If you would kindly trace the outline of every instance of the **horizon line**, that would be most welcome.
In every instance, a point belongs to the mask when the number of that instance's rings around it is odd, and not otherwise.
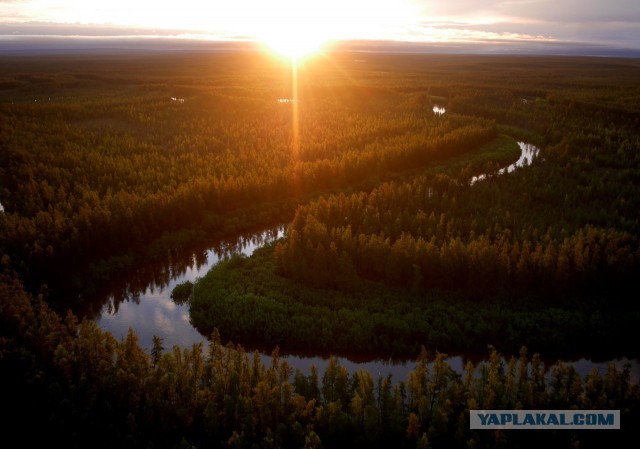
[[[220,51],[223,46],[259,50],[265,45],[258,39],[247,36],[219,36],[185,33],[168,35],[155,34],[85,35],[0,35],[0,54],[18,54],[22,53],[37,54],[56,52],[70,53],[100,51],[128,52],[197,50],[202,51]],[[445,41],[436,42],[384,39],[337,39],[328,41],[324,47],[326,52],[343,51],[385,53],[432,54],[514,55],[557,56],[584,56],[640,58],[640,49],[602,44],[560,41],[503,40]],[[135,48],[122,46],[122,44],[136,44]],[[113,44],[120,44],[114,48]]]

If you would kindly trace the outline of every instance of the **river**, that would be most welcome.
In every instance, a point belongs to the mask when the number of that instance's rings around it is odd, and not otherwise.
[[[540,150],[534,145],[523,142],[518,142],[521,152],[519,159],[515,162],[506,167],[501,168],[497,171],[497,175],[501,175],[505,173],[510,173],[517,169],[531,164],[538,155]],[[480,174],[471,178],[470,183],[472,185],[487,178],[490,174]]]
[[[165,348],[170,348],[175,345],[185,348],[201,342],[206,346],[208,340],[191,325],[188,305],[176,304],[170,297],[171,291],[177,284],[204,276],[218,261],[233,254],[251,255],[255,249],[284,236],[285,226],[281,225],[269,229],[238,236],[236,239],[221,241],[212,246],[181,254],[172,254],[166,261],[139,268],[133,273],[113,285],[112,290],[102,295],[93,302],[102,305],[93,314],[98,324],[103,330],[111,332],[117,339],[124,339],[130,327],[136,331],[141,346],[149,352],[152,347],[152,339],[154,335],[161,337]],[[368,371],[375,377],[391,375],[396,381],[405,380],[409,371],[414,368],[414,361],[375,360],[359,361],[338,357],[339,363],[353,373],[360,369]],[[595,369],[603,374],[611,362],[622,368],[626,362],[632,365],[631,377],[636,382],[640,381],[640,360],[623,358],[597,361],[584,358],[566,361],[573,364],[582,376]],[[308,374],[313,363],[322,374],[328,363],[328,358],[316,356],[281,355],[294,369],[298,369]],[[509,173],[519,167],[531,164],[540,151],[537,147],[523,142],[518,142],[521,152],[520,158],[512,164],[499,170],[498,174]],[[488,354],[451,355],[447,361],[456,372],[461,373],[467,361],[477,362],[486,358]],[[471,184],[485,179],[488,175],[478,175],[469,180]],[[269,362],[270,356],[264,353],[262,361]]]
[[[165,347],[169,348],[174,346],[187,347],[207,340],[190,324],[188,304],[176,304],[170,297],[172,289],[178,284],[187,281],[194,281],[205,274],[222,259],[227,258],[234,254],[251,255],[255,249],[284,236],[285,226],[281,225],[271,229],[239,236],[235,239],[220,241],[216,245],[180,256],[175,254],[164,264],[158,264],[146,273],[139,269],[120,285],[99,300],[103,304],[97,320],[98,324],[102,329],[110,332],[117,338],[124,338],[130,326],[136,331],[141,346],[148,351],[152,346],[152,339],[154,335],[161,337]]]

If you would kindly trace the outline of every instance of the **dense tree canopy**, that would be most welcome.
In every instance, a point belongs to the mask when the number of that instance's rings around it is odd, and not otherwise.
[[[5,57],[0,71],[0,367],[7,442],[28,421],[35,431],[16,435],[26,446],[56,442],[72,447],[390,447],[596,447],[626,443],[639,419],[640,393],[626,366],[580,376],[571,365],[559,363],[546,372],[537,351],[574,354],[587,348],[601,354],[637,355],[634,334],[640,315],[635,297],[640,277],[640,121],[639,61],[618,59],[401,55],[336,53],[293,69],[257,53],[222,52],[195,54]],[[93,283],[106,282],[138,261],[165,256],[200,240],[290,220],[286,238],[248,258],[232,257],[193,285],[184,284],[175,291],[175,301],[189,301],[193,323],[212,336],[208,347],[168,348],[156,337],[148,354],[138,344],[134,329],[120,342],[91,322],[59,311],[81,299]],[[621,409],[623,430],[615,433],[469,431],[469,409]],[[297,350],[419,357],[407,379],[376,378],[365,371],[350,373],[332,357],[325,372],[295,373],[275,349],[270,362],[226,340]],[[491,344],[486,362],[467,365],[463,376],[453,371],[440,351],[464,349],[484,351]],[[517,140],[535,144],[541,152],[531,165],[500,176],[497,170],[517,159]],[[432,113],[435,105],[447,107],[444,115]]]
[[[146,73],[138,61],[118,61],[120,73],[112,71],[111,61],[64,59],[58,64],[29,67],[42,72],[36,77],[23,75],[20,60],[4,67],[0,75],[12,80],[0,94],[1,201],[6,212],[0,216],[0,246],[31,281],[46,279],[51,283],[66,274],[55,267],[81,266],[144,246],[165,234],[188,228],[235,232],[239,226],[257,226],[259,221],[225,224],[231,212],[261,205],[263,209],[275,208],[272,203],[337,188],[354,187],[466,152],[496,137],[496,121],[452,113],[437,117],[431,110],[434,99],[423,94],[405,94],[387,85],[354,80],[347,74],[329,77],[301,67],[295,102],[287,68],[256,56],[257,61],[225,61],[223,55],[204,63],[209,75],[193,78],[200,61],[184,58],[185,67]],[[230,73],[216,71],[217,65],[226,63]],[[160,63],[148,57],[148,64]],[[111,263],[118,270],[118,259]]]
[[[461,158],[430,166],[412,176],[388,181],[364,192],[339,192],[299,206],[284,240],[274,247],[275,273],[289,279],[269,279],[263,254],[254,256],[259,261],[216,267],[211,276],[219,281],[203,279],[191,304],[192,318],[201,329],[219,328],[229,338],[265,338],[269,343],[347,352],[349,344],[361,351],[410,352],[425,340],[439,348],[474,349],[489,342],[512,350],[521,344],[547,351],[605,351],[612,343],[632,341],[633,324],[640,318],[640,307],[630,293],[637,290],[640,277],[640,194],[638,154],[640,111],[628,100],[638,93],[636,61],[621,66],[576,60],[573,67],[560,58],[556,69],[549,68],[543,59],[529,61],[525,68],[538,74],[534,75],[512,65],[513,59],[503,58],[490,70],[480,61],[475,61],[477,71],[455,71],[455,65],[438,68],[451,78],[447,88],[436,92],[448,97],[447,109],[476,118],[497,120],[502,135]],[[511,137],[540,145],[540,152],[531,165],[499,176],[497,168],[509,164],[495,157],[515,143]],[[419,66],[396,75],[397,89],[426,100],[435,91],[430,87],[417,85],[415,79],[428,78],[436,69]],[[219,279],[235,275],[244,285],[240,290]],[[281,321],[275,318],[263,322],[263,316],[293,316]],[[483,181],[471,182],[474,175],[487,174]],[[240,316],[230,311],[245,310]]]
[[[308,375],[295,371],[274,350],[269,365],[262,361],[259,352],[247,353],[241,346],[223,345],[215,331],[207,349],[199,345],[183,349],[176,346],[166,352],[158,338],[150,355],[137,345],[137,336],[132,329],[121,342],[101,331],[93,321],[79,322],[71,312],[64,318],[51,311],[41,297],[34,299],[24,292],[19,282],[4,273],[0,287],[0,368],[3,373],[3,405],[12,411],[5,419],[5,437],[16,436],[26,445],[61,443],[68,447],[262,447],[400,447],[412,448],[428,442],[432,447],[501,447],[507,444],[519,447],[532,447],[553,443],[554,447],[592,447],[629,441],[632,423],[638,421],[640,389],[630,381],[630,368],[619,369],[613,363],[604,374],[595,370],[583,379],[572,365],[558,363],[547,371],[538,354],[530,356],[525,348],[506,361],[493,349],[486,361],[476,365],[469,362],[462,377],[451,369],[444,354],[422,351],[407,379],[377,378],[362,370],[351,374],[332,357],[324,373],[312,368]],[[469,409],[575,409],[622,409],[623,431],[469,431]],[[23,433],[25,421],[36,427],[33,432]]]

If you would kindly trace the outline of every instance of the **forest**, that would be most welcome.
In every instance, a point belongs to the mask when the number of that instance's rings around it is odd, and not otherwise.
[[[42,431],[20,436],[27,445],[53,440],[71,447],[382,447],[574,447],[597,447],[629,441],[632,424],[640,422],[640,390],[628,366],[580,376],[570,363],[543,364],[541,356],[638,357],[635,337],[640,311],[635,295],[640,277],[640,60],[574,57],[463,56],[336,52],[294,66],[259,52],[203,52],[5,57],[0,72],[0,369],[3,374],[2,393],[12,413],[5,429],[15,434],[28,421]],[[205,277],[174,289],[174,301],[189,304],[192,323],[209,338],[209,346],[167,347],[158,336],[149,352],[140,347],[134,328],[120,341],[88,318],[78,318],[92,294],[138,265],[154,264],[195,244],[287,222],[286,237],[245,257],[235,256],[216,265]],[[623,431],[469,431],[469,409],[620,409]],[[415,367],[406,379],[393,379],[362,371],[349,373],[333,356],[350,354],[414,359]],[[313,353],[331,357],[326,371],[294,372],[278,351]],[[458,350],[486,354],[484,362],[467,364],[463,375],[451,370],[445,355]],[[540,152],[530,163],[507,174],[499,170],[519,159],[519,141],[537,146]],[[260,351],[272,354],[270,363],[262,362]]]
[[[505,363],[496,350],[490,347],[486,361],[476,365],[469,361],[462,376],[453,371],[442,353],[422,350],[408,378],[399,383],[361,370],[351,375],[332,358],[323,374],[313,367],[308,375],[294,370],[273,351],[270,364],[263,363],[259,351],[246,352],[241,345],[222,344],[217,331],[212,334],[208,348],[164,348],[161,339],[156,339],[150,354],[142,351],[132,330],[122,342],[99,329],[94,321],[80,321],[70,312],[63,318],[48,307],[41,296],[35,298],[27,294],[18,280],[3,275],[0,285],[1,327],[0,365],[3,375],[2,390],[3,404],[12,411],[4,420],[4,439],[14,435],[28,447],[55,442],[71,447],[152,447],[183,448],[206,447],[264,447],[345,448],[398,446],[405,448],[452,447],[536,447],[551,444],[555,447],[601,447],[609,444],[622,445],[635,437],[632,425],[640,420],[640,386],[630,381],[629,366],[619,370],[613,363],[602,375],[595,370],[582,379],[573,366],[559,362],[547,370],[538,353],[531,356],[525,347]],[[570,409],[621,409],[621,430],[585,430],[469,431],[469,409]],[[25,422],[37,426],[37,432],[23,432]]]
[[[317,73],[309,80],[301,67],[298,100],[292,101],[291,69],[258,54],[255,61],[235,55],[207,59],[179,58],[176,64],[189,64],[172,71],[161,58],[148,58],[144,67],[131,60],[67,62],[69,70],[47,60],[33,68],[26,62],[7,65],[3,78],[1,135],[2,159],[2,247],[29,282],[54,284],[67,276],[69,264],[78,269],[70,284],[83,282],[87,275],[81,268],[103,258],[106,262],[94,277],[119,270],[132,254],[166,234],[181,231],[183,240],[214,232],[234,233],[263,223],[255,220],[233,221],[232,212],[258,206],[263,220],[289,219],[294,206],[303,197],[323,190],[353,188],[469,150],[497,136],[496,121],[464,116],[438,117],[431,113],[432,104],[420,94],[408,96],[378,85],[343,85],[350,80]],[[293,108],[299,124],[294,145]],[[194,79],[192,74],[202,71],[210,75]],[[244,80],[245,73],[264,72]]]
[[[516,351],[525,342],[531,349],[551,354],[610,353],[613,345],[626,354],[637,352],[632,329],[640,318],[640,309],[631,292],[637,291],[640,274],[639,220],[638,111],[626,100],[639,90],[636,82],[629,78],[625,95],[616,98],[613,86],[604,97],[602,83],[609,80],[622,84],[620,72],[584,76],[583,67],[563,68],[564,81],[554,77],[549,86],[520,82],[517,89],[504,87],[496,95],[494,83],[505,71],[497,69],[475,79],[473,96],[464,89],[448,102],[448,111],[497,121],[500,137],[476,150],[480,155],[508,145],[509,136],[539,142],[543,149],[530,166],[498,176],[499,161],[474,157],[432,165],[417,175],[385,182],[367,191],[331,194],[299,206],[283,240],[272,249],[275,264],[259,253],[248,261],[235,261],[217,266],[195,286],[190,316],[197,327],[208,333],[215,327],[230,338],[256,341],[293,349],[404,355],[414,354],[425,341],[442,350],[480,350],[490,343],[502,350]],[[482,182],[471,182],[479,172],[489,174]]]

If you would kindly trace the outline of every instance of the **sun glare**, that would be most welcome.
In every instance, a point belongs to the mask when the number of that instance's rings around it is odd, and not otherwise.
[[[243,20],[252,22],[250,33],[263,42],[276,53],[295,59],[318,51],[330,41],[354,39],[378,39],[380,35],[392,35],[405,27],[416,16],[409,0],[396,0],[391,8],[388,0],[325,0],[321,2],[297,0],[274,0],[268,3],[268,8],[253,9],[250,19],[246,14]]]
[[[262,42],[274,52],[296,59],[317,51],[330,41],[399,39],[411,32],[411,27],[420,25],[421,10],[424,6],[421,0],[240,0],[213,2],[209,0],[181,0],[178,5],[174,2],[159,2],[152,0],[113,0],[101,3],[98,8],[94,2],[83,0],[25,0],[25,4],[39,6],[33,10],[33,21],[38,22],[53,22],[65,24],[96,24],[106,29],[110,26],[135,28],[136,34],[166,36],[200,35],[226,39],[254,39]]]
[[[262,37],[261,40],[274,52],[292,59],[297,60],[305,56],[319,51],[327,40],[312,38],[306,38],[298,39],[281,36],[275,36],[273,37]]]
[[[255,30],[256,36],[274,52],[296,60],[308,54],[318,51],[326,41],[332,37],[333,28],[325,26],[327,10],[312,8],[303,2],[287,0],[282,0],[275,3],[275,7],[269,11],[262,25]]]

